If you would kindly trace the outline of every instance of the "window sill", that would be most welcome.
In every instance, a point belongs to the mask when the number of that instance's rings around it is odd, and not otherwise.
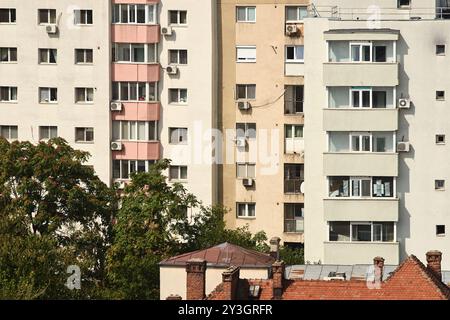
[[[172,146],[188,146],[188,143],[170,143],[169,141],[169,145]]]
[[[58,104],[57,100],[56,102],[44,102],[40,101],[39,104],[44,105],[57,105]]]
[[[157,23],[126,23],[116,22],[111,23],[114,25],[123,25],[140,26],[156,26],[159,24]]]
[[[75,26],[80,27],[93,27],[93,24],[74,24]]]
[[[188,103],[169,103],[170,106],[188,106]]]
[[[169,182],[172,183],[176,183],[187,184],[188,182],[188,180],[171,179],[170,180],[169,178]]]
[[[17,23],[16,22],[12,23],[6,22],[0,22],[0,25],[17,25]]]
[[[237,60],[236,63],[256,63],[256,59],[255,61],[241,61]]]
[[[187,28],[188,26],[188,24],[169,24],[169,27],[176,28]]]
[[[38,65],[49,66],[57,66],[57,63],[49,63],[41,62],[37,64],[40,64]]]
[[[251,220],[255,220],[257,218],[255,217],[249,217],[237,216],[237,219]]]
[[[444,235],[446,234],[436,234],[436,237],[441,237],[441,238],[446,236]]]
[[[94,102],[75,102],[76,105],[94,105]]]
[[[304,229],[303,231],[285,231],[282,233],[289,234],[294,234],[292,235],[302,234],[304,233]]]
[[[80,144],[85,144],[92,145],[96,143],[93,141],[75,141],[75,143]]]
[[[446,190],[444,189],[435,189],[435,191],[441,191],[441,192]]]
[[[113,100],[110,102],[117,103],[146,103],[146,104],[150,103],[154,104],[152,103],[158,103],[161,101],[154,101],[138,100]]]
[[[121,64],[125,65],[129,64],[136,65],[159,65],[159,62],[143,62],[127,61],[113,61],[114,64]]]
[[[91,63],[84,63],[78,62],[80,63],[75,63],[75,65],[84,66],[92,66],[95,64]]]
[[[18,101],[0,101],[0,104],[18,104]]]
[[[304,64],[304,60],[285,60],[285,63],[288,64]]]
[[[10,64],[14,65],[19,63],[16,61],[1,61],[0,64],[6,64],[4,65]]]
[[[256,21],[236,21],[236,23],[253,24],[256,24]]]
[[[363,201],[373,200],[382,201],[397,201],[400,199],[396,197],[326,197],[322,199],[325,200],[329,200],[348,201],[352,201],[357,200],[362,202]]]
[[[113,140],[113,142],[117,142],[128,143],[126,142],[135,143],[158,143],[161,141],[157,140],[124,140],[120,139],[118,140]]]

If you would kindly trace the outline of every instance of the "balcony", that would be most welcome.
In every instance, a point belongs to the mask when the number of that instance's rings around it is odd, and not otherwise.
[[[159,141],[127,141],[122,143],[122,151],[113,151],[112,156],[113,160],[125,160],[129,159],[138,160],[156,160],[160,159],[161,145]]]
[[[146,25],[124,24],[113,24],[111,31],[111,42],[116,43],[156,43],[160,42],[160,25]]]
[[[139,81],[140,82],[158,82],[160,79],[160,64],[143,64],[121,63],[112,63],[112,81],[133,82]]]
[[[326,108],[323,112],[323,127],[324,131],[394,131],[398,130],[398,109],[386,109],[366,108],[362,109]]]
[[[324,175],[329,176],[390,176],[394,177],[398,176],[398,154],[394,153],[360,152],[356,152],[352,153],[324,153],[323,157],[324,161]]]
[[[379,86],[390,87],[397,86],[399,83],[398,63],[381,63],[371,62],[369,63],[324,63],[323,68],[323,81],[325,86]]]
[[[380,256],[385,259],[385,264],[394,265],[398,265],[399,261],[399,242],[324,242],[324,264],[352,265],[357,264],[373,264],[373,257]]]
[[[122,111],[118,112],[112,112],[112,120],[121,120],[144,121],[151,121],[160,120],[161,107],[159,102],[152,103],[146,102],[122,102]]]
[[[374,199],[372,198],[368,199],[360,198],[362,199],[348,198],[326,198],[324,201],[324,217],[326,221],[398,221],[399,201],[395,198],[378,198]]]
[[[301,186],[303,182],[303,180],[297,179],[287,179],[285,180],[284,181],[284,193],[287,194],[301,194]]]

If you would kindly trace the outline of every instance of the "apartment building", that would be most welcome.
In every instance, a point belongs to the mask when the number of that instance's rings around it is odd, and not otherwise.
[[[214,96],[216,86],[215,35],[214,19],[215,7],[213,0],[189,1],[124,0],[32,1],[0,0],[0,31],[11,36],[0,39],[0,108],[1,136],[11,140],[27,140],[36,142],[59,136],[64,138],[75,148],[89,151],[92,156],[89,161],[103,181],[109,184],[116,183],[121,187],[128,181],[132,172],[148,171],[149,166],[161,157],[172,159],[172,166],[167,173],[169,180],[181,182],[202,201],[208,205],[216,202],[215,167],[207,153],[211,154],[211,137],[203,137],[204,132],[216,127],[216,104]],[[196,129],[205,131],[196,134],[203,139],[203,149],[199,150],[192,135]],[[204,152],[206,161],[195,160],[196,152]],[[202,41],[192,41],[202,34]]]
[[[276,236],[282,238],[285,244],[300,245],[303,241],[303,182],[304,178],[303,113],[304,63],[303,65],[304,41],[303,19],[307,14],[307,2],[290,0],[274,1],[262,1],[220,0],[219,4],[220,46],[220,112],[219,120],[224,136],[223,162],[220,173],[221,202],[230,210],[225,219],[228,226],[234,228],[248,225],[252,232],[265,231],[269,238]]]
[[[447,120],[449,116],[446,95],[450,89],[450,77],[447,71],[450,17],[448,6],[442,7],[440,1],[362,1],[315,1],[315,17],[305,19],[305,109],[307,120],[305,127],[306,168],[305,209],[305,259],[310,262],[345,264],[369,263],[374,255],[383,256],[388,264],[396,264],[411,254],[419,255],[431,247],[449,255],[450,247],[446,230],[450,223],[449,202],[446,187],[449,177],[449,166],[446,160],[450,155],[446,137],[450,128]],[[450,268],[450,261],[445,260],[442,267]]]

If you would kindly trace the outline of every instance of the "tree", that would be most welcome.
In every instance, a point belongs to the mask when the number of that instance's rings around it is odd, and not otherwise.
[[[70,292],[64,287],[66,275],[65,270],[68,264],[80,265],[86,290],[103,278],[104,263],[107,246],[111,235],[111,219],[115,209],[115,193],[104,184],[95,174],[93,169],[85,164],[89,156],[88,153],[72,149],[64,139],[57,138],[34,145],[29,142],[11,142],[0,138],[0,271],[0,283],[8,282],[8,287],[23,290],[25,297],[56,298],[79,296],[80,292]],[[9,269],[9,265],[14,265],[18,272]]]

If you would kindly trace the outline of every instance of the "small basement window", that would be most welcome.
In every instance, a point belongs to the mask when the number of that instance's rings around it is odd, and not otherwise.
[[[445,100],[445,91],[436,91],[436,100],[442,101]]]
[[[436,144],[445,144],[445,135],[443,134],[437,134],[436,137]]]
[[[445,236],[445,225],[436,225],[436,236]]]
[[[445,55],[446,46],[444,45],[436,45],[436,55]]]
[[[445,190],[445,180],[435,180],[435,190]]]

